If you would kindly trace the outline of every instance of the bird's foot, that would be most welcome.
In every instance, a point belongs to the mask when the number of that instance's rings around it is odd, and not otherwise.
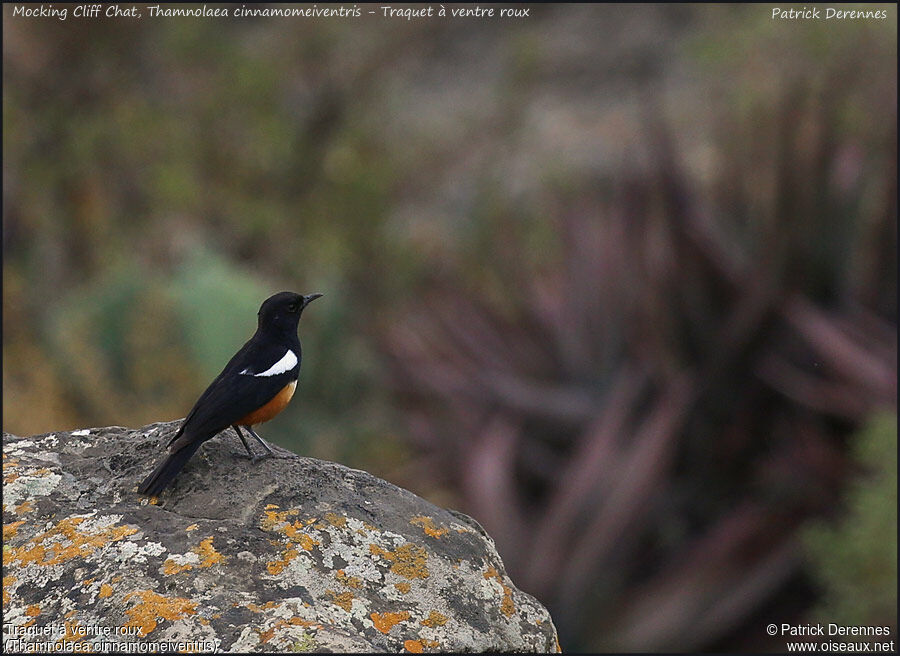
[[[233,452],[233,455],[238,458],[246,459],[253,463],[269,458],[278,459],[295,459],[300,457],[299,455],[281,448],[277,451],[268,451],[260,455],[255,454],[248,450],[248,452]]]

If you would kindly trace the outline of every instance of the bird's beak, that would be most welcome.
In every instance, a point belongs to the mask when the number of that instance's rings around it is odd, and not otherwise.
[[[304,296],[303,297],[303,307],[306,307],[310,302],[324,295],[320,293],[314,293]]]

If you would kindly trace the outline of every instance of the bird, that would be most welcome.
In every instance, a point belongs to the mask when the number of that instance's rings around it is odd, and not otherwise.
[[[138,492],[154,497],[159,495],[175,478],[187,462],[204,442],[230,427],[236,432],[253,462],[261,458],[254,455],[241,430],[245,428],[264,448],[269,456],[274,452],[253,429],[254,425],[271,420],[287,406],[295,391],[301,364],[301,345],[297,332],[301,314],[308,304],[323,295],[318,293],[306,295],[285,291],[272,295],[263,302],[258,313],[258,327],[254,334],[230,360],[199,398],[167,445],[168,454],[138,486]]]

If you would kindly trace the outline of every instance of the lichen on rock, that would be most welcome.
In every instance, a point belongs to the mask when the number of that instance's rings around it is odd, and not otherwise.
[[[242,447],[235,436],[226,433],[205,444],[168,491],[149,501],[135,492],[136,484],[162,453],[162,445],[179,424],[159,423],[135,430],[116,427],[55,433],[27,438],[3,434],[4,519],[3,598],[4,622],[23,627],[60,626],[53,639],[77,641],[89,647],[93,640],[171,642],[191,640],[214,642],[221,651],[441,652],[452,651],[552,652],[558,649],[556,632],[547,610],[510,581],[492,541],[472,518],[436,507],[409,492],[359,470],[309,458],[287,457],[252,463],[239,456]],[[111,633],[101,638],[84,631],[84,627],[109,627]],[[28,635],[25,642],[47,639]]]

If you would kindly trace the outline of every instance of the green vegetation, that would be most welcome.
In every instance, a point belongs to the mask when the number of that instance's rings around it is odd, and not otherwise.
[[[898,485],[897,478],[897,415],[882,415],[874,418],[854,437],[853,456],[864,472],[846,490],[835,520],[818,522],[805,531],[803,537],[815,579],[820,582],[823,590],[821,601],[814,611],[815,620],[824,623],[835,623],[846,626],[890,626],[895,637],[897,629],[897,520]]]

